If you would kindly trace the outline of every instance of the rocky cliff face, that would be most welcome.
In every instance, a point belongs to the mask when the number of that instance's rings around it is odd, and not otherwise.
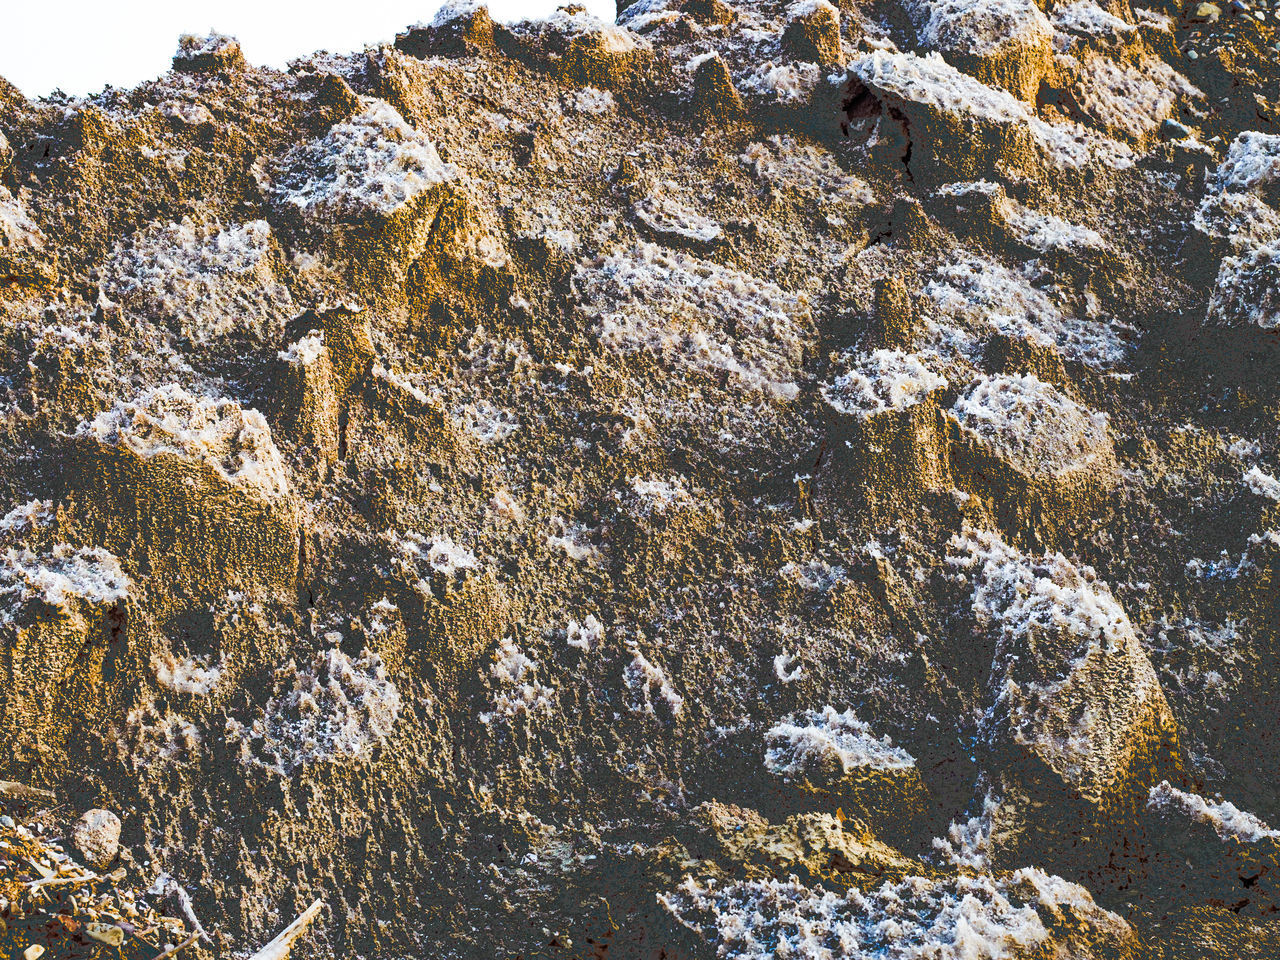
[[[1275,916],[1280,814],[1280,129],[1280,37],[1271,5],[967,0],[635,1],[606,24],[571,6],[542,21],[497,25],[481,5],[455,3],[381,47],[258,70],[228,37],[184,38],[169,74],[129,91],[32,101],[0,81],[0,731],[0,934],[12,955],[155,957],[167,942],[196,957],[247,957],[316,899],[295,957],[1222,958],[1280,952]]]

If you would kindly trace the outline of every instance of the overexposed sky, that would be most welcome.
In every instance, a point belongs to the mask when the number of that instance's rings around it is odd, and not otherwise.
[[[0,74],[30,97],[44,96],[56,88],[73,95],[93,94],[107,85],[129,87],[167,71],[180,34],[216,31],[237,37],[250,63],[284,67],[289,60],[323,48],[336,53],[361,49],[368,44],[393,40],[396,33],[412,23],[431,21],[442,0],[312,0],[308,2],[272,0],[69,0],[12,0],[6,7],[0,32]],[[496,20],[510,21],[547,15],[568,0],[489,0],[490,13]],[[614,0],[578,0],[597,16],[611,22],[615,14]]]

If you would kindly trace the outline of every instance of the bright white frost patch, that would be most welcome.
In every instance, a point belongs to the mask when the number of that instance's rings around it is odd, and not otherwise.
[[[391,734],[402,707],[400,693],[386,677],[380,656],[367,650],[354,661],[337,647],[318,652],[309,664],[299,666],[295,660],[275,672],[276,692],[266,705],[264,713],[247,728],[232,720],[228,724],[229,739],[243,741],[243,761],[264,766],[286,776],[303,767],[318,762],[362,761],[368,758],[376,747]]]
[[[1078,125],[1051,124],[1040,119],[1025,105],[1003,90],[990,87],[952,67],[937,52],[921,57],[911,54],[875,50],[850,65],[850,71],[873,89],[941,111],[1004,127],[1018,128],[1031,136],[1047,160],[1059,166],[1079,168],[1094,161],[1118,169],[1133,166],[1132,151],[1124,145],[1089,132]]]
[[[158,681],[163,687],[174,692],[192,695],[203,696],[210,694],[221,679],[223,672],[223,665],[210,666],[206,660],[189,657],[178,658],[169,652],[153,659],[152,666]]]
[[[1042,46],[1048,48],[1053,32],[1046,17],[1032,0],[922,0],[908,5],[908,9],[916,26],[919,43],[926,48],[944,52],[952,51],[981,56],[990,55],[1005,45]]]
[[[581,623],[574,619],[569,620],[565,633],[565,641],[568,646],[588,652],[594,647],[598,646],[605,636],[605,628],[601,621],[592,614],[588,614]]]
[[[0,608],[0,622],[11,620],[13,608],[34,600],[40,600],[51,606],[69,609],[78,602],[93,604],[115,603],[127,597],[129,581],[114,555],[100,548],[75,548],[65,543],[56,545],[48,553],[36,553],[28,549],[8,548],[0,557],[0,599],[8,609]]]
[[[955,403],[951,411],[963,430],[1004,456],[1020,469],[1033,474],[1056,475],[1109,465],[1113,456],[1105,416],[1082,407],[1050,385],[1032,375],[1016,376],[981,377]]]
[[[102,444],[124,448],[143,458],[164,454],[204,461],[230,483],[257,491],[272,499],[289,493],[289,484],[283,461],[262,415],[254,409],[245,410],[232,400],[194,396],[175,383],[145,390],[134,402],[117,401],[116,405],[77,427],[77,436],[90,437]]]
[[[420,591],[430,592],[430,577],[438,576],[449,581],[455,581],[480,568],[480,563],[472,551],[455,543],[451,537],[443,534],[427,537],[409,530],[402,536],[391,536],[398,566],[408,575],[414,576],[425,569],[427,576],[420,579],[417,586]]]
[[[713,376],[726,375],[742,389],[766,392],[781,399],[795,399],[799,390],[796,382],[805,346],[811,336],[811,318],[806,302],[765,281],[708,261],[645,244],[624,253],[612,254],[595,264],[578,268],[577,282],[586,313],[596,319],[598,336],[605,347],[620,354],[648,353],[671,365]]]
[[[738,960],[924,960],[999,960],[1032,955],[1056,937],[1045,924],[1081,929],[1090,941],[1103,938],[1125,939],[1131,932],[1125,920],[1097,906],[1084,888],[1030,866],[1005,877],[963,876],[934,881],[912,876],[865,894],[853,888],[842,894],[775,879],[722,882],[688,878],[673,892],[659,896],[659,902],[682,924],[716,947],[717,956]]]
[[[282,158],[273,186],[279,199],[312,217],[394,213],[422,193],[455,177],[455,167],[442,162],[432,141],[409,125],[391,105],[378,99],[362,98],[363,109],[350,119],[334,125],[324,138],[296,148]]]
[[[865,419],[890,411],[902,410],[921,403],[933,393],[948,386],[946,379],[928,369],[919,356],[898,350],[879,349],[858,358],[850,369],[822,387],[822,394],[827,403],[837,412]]]
[[[266,221],[256,220],[236,227],[196,223],[188,218],[179,223],[151,226],[118,244],[102,268],[101,294],[131,310],[176,323],[182,334],[198,344],[239,331],[266,335],[295,312],[290,293],[276,278],[271,264],[272,232]]]
[[[786,718],[769,729],[765,735],[766,750],[764,764],[771,773],[788,779],[805,777],[809,773],[838,771],[846,775],[859,769],[884,770],[905,770],[914,767],[915,759],[906,751],[893,745],[889,737],[876,737],[868,724],[858,719],[851,708],[841,713],[828,704],[820,710],[810,710]]]
[[[1107,246],[1101,235],[1092,229],[1072,224],[1056,216],[1031,210],[1010,198],[1004,211],[1005,220],[1016,237],[1027,246],[1042,252],[1069,252],[1083,250],[1104,250]]]
[[[50,500],[32,500],[13,508],[0,519],[0,534],[20,534],[32,531],[42,526],[53,517],[53,506]]]
[[[1114,365],[1125,356],[1125,346],[1116,328],[1103,321],[1090,321],[1064,315],[1045,293],[1034,287],[1022,276],[991,260],[976,256],[943,266],[925,286],[923,291],[942,315],[977,331],[994,331],[1010,336],[1027,338],[1041,345],[1055,347],[1067,358],[1101,369]]]
[[[1053,27],[1059,30],[1100,38],[1120,38],[1133,33],[1137,28],[1103,9],[1091,0],[1078,0],[1078,2],[1058,7],[1053,10],[1052,21]]]
[[[655,703],[661,702],[674,718],[682,712],[684,700],[672,687],[663,669],[649,661],[639,649],[632,646],[633,659],[623,670],[623,682],[627,692],[627,705],[630,712],[656,716]]]
[[[1244,474],[1243,479],[1250,490],[1256,494],[1280,502],[1280,480],[1255,466]]]
[[[736,80],[739,92],[762,97],[781,104],[795,104],[808,102],[821,79],[821,70],[817,64],[802,62],[778,64],[768,61],[760,64]]]
[[[650,195],[633,205],[632,211],[637,220],[658,236],[677,241],[682,240],[697,244],[710,244],[722,237],[722,230],[719,224],[688,209],[672,198],[661,194],[656,196]]]
[[[555,690],[537,680],[538,663],[524,654],[511,638],[503,638],[495,652],[490,674],[498,684],[493,711],[480,714],[480,721],[489,725],[496,719],[509,719],[519,715],[549,715],[554,708]]]
[[[1212,827],[1219,838],[1225,841],[1233,839],[1248,843],[1280,839],[1280,830],[1274,830],[1253,814],[1239,809],[1230,802],[1211,802],[1199,795],[1179,790],[1165,780],[1150,789],[1147,807],[1151,809],[1179,812],[1195,822]]]
[[[774,672],[778,680],[783,683],[790,683],[801,678],[804,674],[803,664],[797,663],[798,658],[793,654],[784,652],[775,656],[773,660]]]
[[[307,367],[319,360],[326,350],[323,331],[317,330],[310,330],[306,336],[289,345],[287,349],[278,351],[279,359],[292,365]]]
[[[1210,190],[1219,193],[1251,193],[1264,196],[1280,186],[1280,135],[1266,134],[1254,131],[1248,131],[1238,135],[1229,147],[1226,159],[1209,178],[1207,185]]]

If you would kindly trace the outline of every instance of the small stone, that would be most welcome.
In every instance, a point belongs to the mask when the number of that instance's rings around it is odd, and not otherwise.
[[[1183,124],[1171,118],[1166,118],[1161,125],[1161,137],[1167,141],[1184,140],[1191,136],[1191,130]]]
[[[10,817],[6,815],[2,815],[0,818],[0,827],[3,827],[7,829],[14,829],[16,825],[14,820]]]
[[[103,809],[92,809],[83,814],[75,825],[73,832],[73,844],[82,855],[86,864],[95,869],[100,869],[110,864],[117,856],[122,823],[115,814]]]
[[[1216,23],[1220,17],[1222,12],[1221,8],[1215,4],[1206,2],[1202,2],[1197,4],[1192,8],[1189,19],[1201,22]]]
[[[46,950],[42,945],[36,944],[32,944],[25,949],[22,955],[25,960],[37,960],[45,954]]]

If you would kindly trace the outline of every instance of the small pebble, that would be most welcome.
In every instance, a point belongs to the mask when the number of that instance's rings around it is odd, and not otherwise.
[[[16,825],[14,820],[7,815],[0,815],[0,827],[3,827],[7,829],[13,829]]]

